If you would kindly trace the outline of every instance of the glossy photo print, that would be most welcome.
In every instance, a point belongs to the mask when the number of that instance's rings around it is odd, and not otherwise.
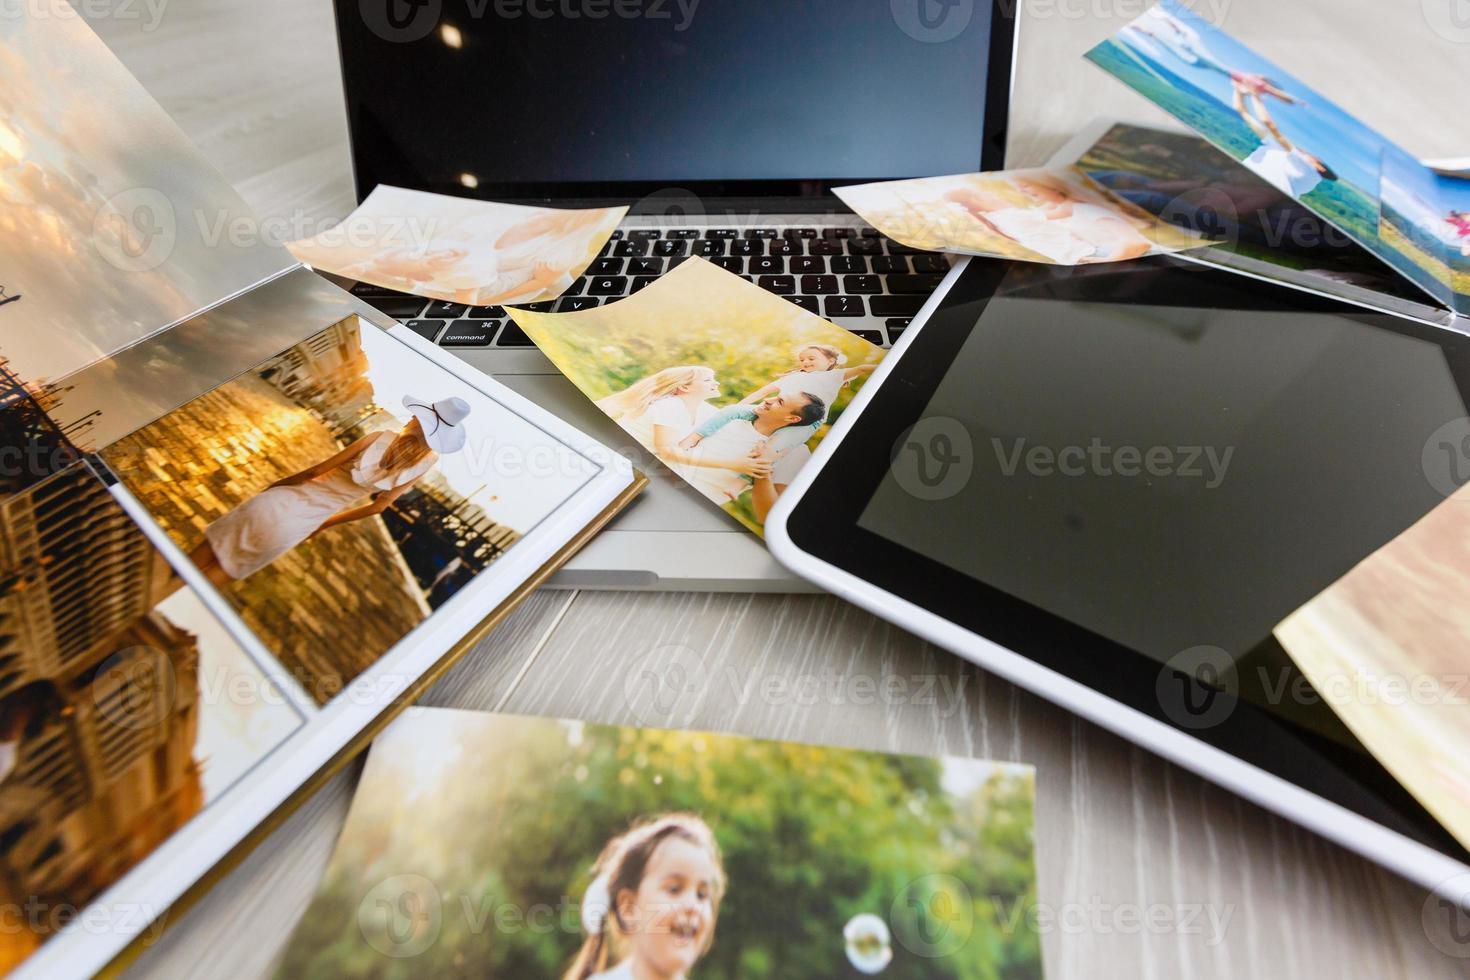
[[[0,493],[0,574],[8,584],[0,604],[7,627],[0,643],[0,905],[11,911],[0,934],[0,973],[21,963],[80,911],[211,804],[305,723],[305,713],[270,677],[274,665],[259,663],[232,637],[119,504],[88,461],[78,461]],[[7,447],[59,445],[42,431],[46,420],[11,401],[1,416]]]
[[[1403,237],[1383,234],[1383,161],[1387,155],[1395,165],[1408,164],[1432,180],[1432,172],[1377,132],[1272,61],[1267,60],[1176,0],[1164,0],[1087,54],[1088,58],[1191,128],[1287,196],[1306,205],[1450,309],[1470,313],[1470,297],[1456,292],[1437,276],[1436,260],[1404,248]],[[1453,207],[1436,207],[1435,237]]]
[[[325,703],[582,487],[597,471],[596,464],[382,330],[353,317],[334,325],[111,445],[102,455],[128,488],[317,703]]]
[[[1470,692],[1465,681],[1470,672],[1470,487],[1469,483],[1275,627],[1274,636],[1349,729],[1460,843],[1470,848]],[[1457,455],[1462,447],[1447,440],[1442,448]]]
[[[78,15],[62,0],[29,0],[0,13],[0,354],[27,384],[52,383],[296,264],[283,247],[222,233],[233,226],[257,227],[248,207]]]
[[[903,756],[695,732],[627,728],[549,719],[412,707],[375,741],[331,863],[278,964],[279,979],[463,976],[499,980],[627,980],[644,977],[687,977],[707,980],[837,980],[874,976],[904,980],[1042,977],[1039,935],[1028,923],[1037,900],[1034,848],[1034,771],[1026,766],[964,758]]]
[[[572,313],[542,314],[512,309],[509,314],[569,379],[639,443],[696,490],[759,535],[769,512],[836,418],[882,359],[882,349],[704,259],[691,258],[631,297],[609,305]]]
[[[888,236],[910,247],[1069,266],[1113,262],[1203,246],[1209,242],[1194,232],[1174,226],[1112,194],[1072,168],[1054,168],[953,175],[834,188],[834,193],[858,214]]]
[[[557,299],[594,259],[626,213],[628,208],[556,209],[487,202],[380,185],[338,227],[288,246],[298,259],[318,270],[441,301],[472,305],[499,305]]]

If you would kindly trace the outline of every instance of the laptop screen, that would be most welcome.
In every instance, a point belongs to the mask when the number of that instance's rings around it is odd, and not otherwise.
[[[442,0],[337,0],[338,19],[360,197],[378,183],[508,198],[617,195],[676,185],[697,192],[821,194],[828,183],[976,170],[989,146],[1000,149],[1009,78],[1010,22],[986,0]]]

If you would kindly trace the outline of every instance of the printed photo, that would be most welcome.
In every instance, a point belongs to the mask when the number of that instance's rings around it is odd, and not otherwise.
[[[902,756],[703,733],[627,728],[546,719],[414,708],[375,741],[333,858],[279,965],[279,978],[469,976],[498,980],[684,980],[832,980],[876,975],[897,978],[1041,978],[1039,934],[1026,924],[1037,899],[1033,833],[1034,771],[1026,766],[969,759]]]
[[[512,309],[510,315],[569,379],[638,442],[696,490],[759,535],[768,514],[831,425],[882,358],[882,349],[704,259],[691,258],[638,293],[617,303],[573,313],[541,314]]]
[[[1416,161],[1396,153],[1385,153],[1383,163],[1380,231],[1385,242],[1412,262],[1416,268],[1424,270],[1453,295],[1452,308],[1461,313],[1470,314],[1470,180],[1440,175],[1426,169]]]
[[[109,492],[88,461],[77,461],[20,487],[11,485],[0,496],[0,573],[7,584],[0,605],[7,626],[0,644],[0,869],[0,902],[8,909],[82,909],[213,802],[305,723],[304,714],[207,609]],[[16,966],[70,920],[16,912],[0,931],[0,973]],[[62,435],[39,431],[45,419],[7,411],[3,420],[7,449],[55,445]],[[0,370],[0,382],[14,389],[14,375]]]
[[[297,258],[315,269],[438,300],[468,305],[500,305],[557,299],[596,257],[626,213],[628,208],[556,209],[486,202],[380,185],[337,228],[287,246]]]
[[[597,471],[597,465],[380,329],[353,317],[335,325],[113,444],[102,454],[105,461],[318,704],[326,702],[583,486]]]
[[[833,192],[882,233],[911,247],[1070,266],[1121,261],[1156,254],[1200,247],[1208,242],[1194,232],[1172,225],[1112,194],[1072,168],[1005,171],[923,178],[838,188]]]
[[[1470,665],[1464,638],[1470,634],[1470,487],[1469,483],[1394,540],[1388,543],[1278,625],[1273,635],[1349,729],[1460,843],[1470,848],[1470,708],[1465,681]],[[1445,444],[1446,451],[1459,453],[1461,446]]]
[[[252,218],[247,205],[64,0],[32,0],[0,17],[0,339],[0,350],[13,372],[33,385],[51,383],[293,265],[291,257],[282,247],[211,232]]]
[[[1175,0],[1163,0],[1117,34],[1089,51],[1088,58],[1185,124],[1287,196],[1306,205],[1444,305],[1462,312],[1470,310],[1470,298],[1449,289],[1434,257],[1404,246],[1403,234],[1382,234],[1382,160],[1409,166],[1432,180],[1432,172],[1384,137],[1280,67],[1262,57]],[[1436,207],[1430,236],[1438,237],[1454,206]]]

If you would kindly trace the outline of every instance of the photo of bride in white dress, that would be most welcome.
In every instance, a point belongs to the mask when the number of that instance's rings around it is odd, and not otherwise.
[[[399,432],[383,431],[362,436],[331,458],[274,483],[208,526],[203,540],[189,556],[217,588],[247,577],[303,542],[331,527],[382,514],[438,461],[440,455],[459,451],[466,443],[464,424],[472,409],[463,399],[453,397],[431,403],[409,396],[402,403],[414,416]],[[370,496],[369,502],[350,506]]]

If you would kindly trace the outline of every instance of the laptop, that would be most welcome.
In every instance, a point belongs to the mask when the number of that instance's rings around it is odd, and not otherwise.
[[[616,302],[647,285],[687,256],[702,256],[885,347],[896,341],[950,268],[945,256],[908,249],[862,223],[829,192],[834,185],[1003,167],[1015,37],[1014,5],[1004,0],[449,0],[334,0],[358,201],[380,184],[506,202],[573,207],[631,203],[630,214],[586,273],[559,300],[531,307],[560,313]],[[583,588],[757,591],[812,591],[773,560],[762,543],[683,484],[589,403],[498,308],[469,309],[356,283],[356,295],[627,456],[654,479],[650,491],[567,565],[552,584]]]

